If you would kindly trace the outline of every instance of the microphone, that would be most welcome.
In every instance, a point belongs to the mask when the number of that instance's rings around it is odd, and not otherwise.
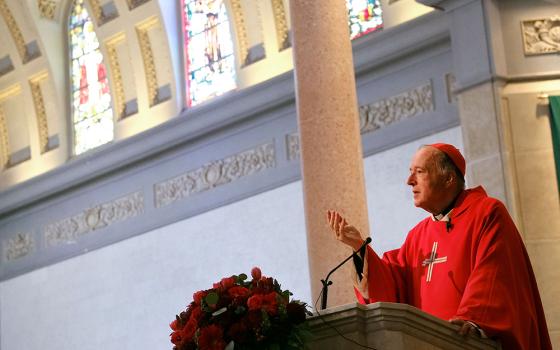
[[[371,237],[367,237],[366,239],[357,251],[355,251],[329,272],[325,279],[321,281],[323,285],[322,291],[321,310],[325,309],[327,304],[328,290],[328,286],[332,284],[334,282],[330,281],[329,282],[329,278],[333,272],[334,272],[338,269],[350,259],[356,255],[356,253],[361,251],[372,241]]]

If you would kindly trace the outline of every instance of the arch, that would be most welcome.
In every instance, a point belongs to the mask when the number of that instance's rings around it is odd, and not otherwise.
[[[68,21],[68,27],[71,75],[72,124],[74,140],[73,146],[74,154],[77,155],[113,140],[114,134],[114,124],[110,88],[106,69],[97,36],[94,29],[94,24],[83,0],[72,0]]]
[[[348,12],[348,20],[351,40],[359,37],[376,30],[382,28],[383,25],[381,5],[379,0],[346,0]]]
[[[183,0],[183,26],[185,42],[185,61],[187,102],[188,106],[196,105],[233,89],[237,88],[235,65],[234,49],[230,24],[224,0],[210,0],[206,1],[194,0]]]

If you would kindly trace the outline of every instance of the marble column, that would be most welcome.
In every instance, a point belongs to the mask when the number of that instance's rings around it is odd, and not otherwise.
[[[326,215],[327,209],[335,209],[343,213],[351,223],[361,231],[363,237],[369,236],[369,230],[363,168],[362,149],[359,127],[358,109],[351,47],[345,2],[338,0],[309,1],[291,0],[290,4],[296,95],[301,151],[303,186],[310,270],[312,285],[313,302],[321,291],[321,279],[351,252],[350,248],[336,240],[327,225]],[[329,307],[354,301],[350,272],[351,262],[332,276],[333,285],[329,290]]]

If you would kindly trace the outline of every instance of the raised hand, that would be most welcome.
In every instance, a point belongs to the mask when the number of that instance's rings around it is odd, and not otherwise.
[[[358,229],[353,226],[349,225],[346,220],[341,214],[336,211],[332,210],[327,210],[327,218],[329,226],[335,235],[336,239],[352,247],[355,251],[360,248],[364,241]]]

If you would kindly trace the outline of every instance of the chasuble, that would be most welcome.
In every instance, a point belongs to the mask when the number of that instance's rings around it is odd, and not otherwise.
[[[381,259],[368,245],[364,258],[364,270],[356,275],[356,292],[359,302],[366,303],[380,301],[406,303],[445,320],[456,318],[472,321],[480,327],[488,337],[500,339],[504,349],[552,349],[541,301],[532,268],[524,244],[505,206],[500,201],[487,196],[482,186],[461,192],[445,221],[436,221],[430,216],[411,229],[402,248],[386,252]]]

